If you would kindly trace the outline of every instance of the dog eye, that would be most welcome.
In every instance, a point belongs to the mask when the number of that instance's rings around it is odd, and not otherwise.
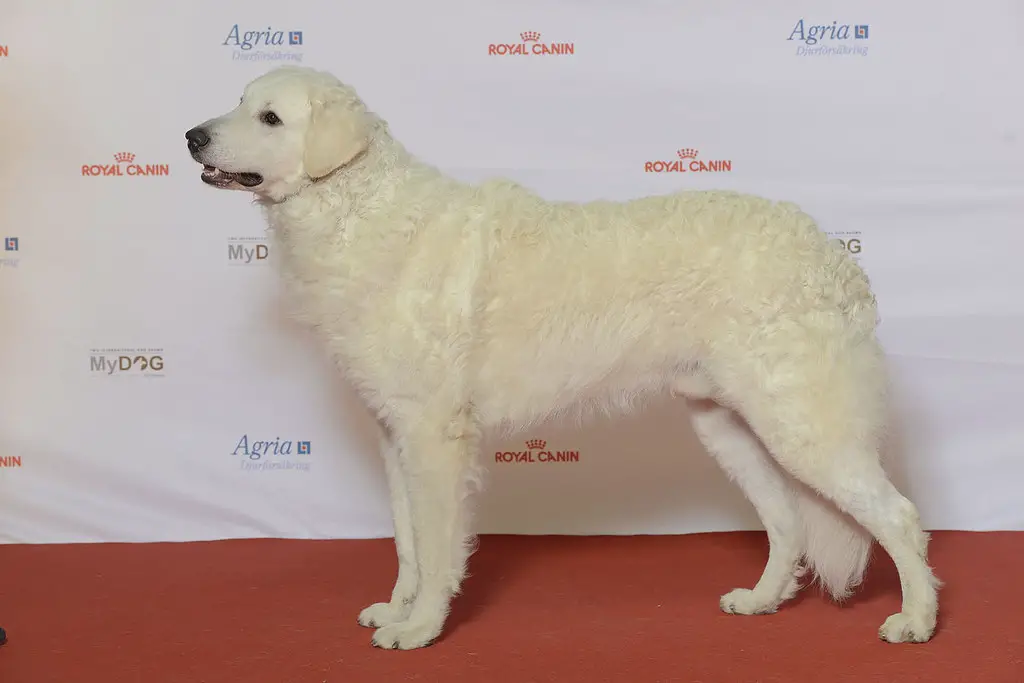
[[[265,112],[261,115],[261,120],[266,124],[271,126],[275,126],[281,124],[282,122],[278,116],[273,112],[269,111]]]

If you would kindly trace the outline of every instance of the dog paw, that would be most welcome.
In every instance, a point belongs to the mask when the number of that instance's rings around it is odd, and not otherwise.
[[[928,641],[932,637],[935,627],[935,620],[901,612],[887,618],[880,628],[878,633],[881,640],[891,643],[912,642],[920,643]]]
[[[776,612],[778,601],[767,600],[750,589],[736,589],[720,597],[720,607],[722,611],[728,614],[746,615],[765,614]]]
[[[803,585],[802,580],[809,570],[805,565],[801,564],[796,567],[790,580],[787,586],[779,600],[779,604],[790,600],[802,589]]]
[[[408,619],[408,620],[388,625],[377,629],[372,639],[373,646],[384,649],[392,649],[409,650],[429,646],[440,634],[443,624],[435,620],[424,620]]]
[[[370,628],[378,628],[405,621],[412,606],[408,603],[376,603],[362,610],[358,617],[358,623],[362,626]]]

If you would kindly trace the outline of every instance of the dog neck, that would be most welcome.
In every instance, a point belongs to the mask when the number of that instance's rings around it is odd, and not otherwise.
[[[367,148],[349,163],[319,180],[307,179],[298,191],[279,200],[260,198],[276,238],[282,242],[299,246],[298,242],[333,244],[342,247],[360,236],[361,229],[372,232],[375,241],[406,240],[417,225],[416,221],[403,220],[398,216],[389,221],[388,216],[402,204],[395,200],[425,176],[440,176],[440,171],[418,160],[391,136],[386,123],[379,119],[373,128]]]

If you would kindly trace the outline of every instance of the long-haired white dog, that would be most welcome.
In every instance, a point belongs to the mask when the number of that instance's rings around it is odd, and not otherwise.
[[[877,307],[866,276],[844,249],[832,242],[795,206],[736,193],[694,191],[624,202],[550,203],[508,180],[466,185],[413,158],[349,87],[323,71],[284,66],[250,82],[237,108],[187,131],[188,147],[209,186],[253,192],[265,210],[281,267],[299,318],[318,330],[331,353],[378,420],[391,498],[399,569],[391,600],[369,606],[357,617],[379,647],[407,649],[425,646],[439,637],[472,549],[466,498],[477,471],[475,459],[483,430],[522,427],[552,415],[589,409],[625,411],[639,398],[663,391],[686,398],[697,436],[756,508],[771,543],[766,568],[753,589],[736,589],[721,597],[720,609],[733,614],[766,614],[794,595],[807,568],[839,600],[863,578],[873,536],[894,560],[902,583],[902,610],[883,622],[878,635],[888,642],[927,641],[936,627],[938,582],[927,563],[927,540],[914,505],[898,492],[884,473],[879,454],[887,413],[887,372],[876,335]]]

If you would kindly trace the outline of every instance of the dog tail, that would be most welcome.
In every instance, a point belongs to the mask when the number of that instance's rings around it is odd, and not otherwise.
[[[823,588],[835,601],[845,600],[861,582],[870,559],[873,540],[871,536],[851,518],[843,513],[811,489],[799,486],[798,509],[804,532],[804,557],[808,568]]]

